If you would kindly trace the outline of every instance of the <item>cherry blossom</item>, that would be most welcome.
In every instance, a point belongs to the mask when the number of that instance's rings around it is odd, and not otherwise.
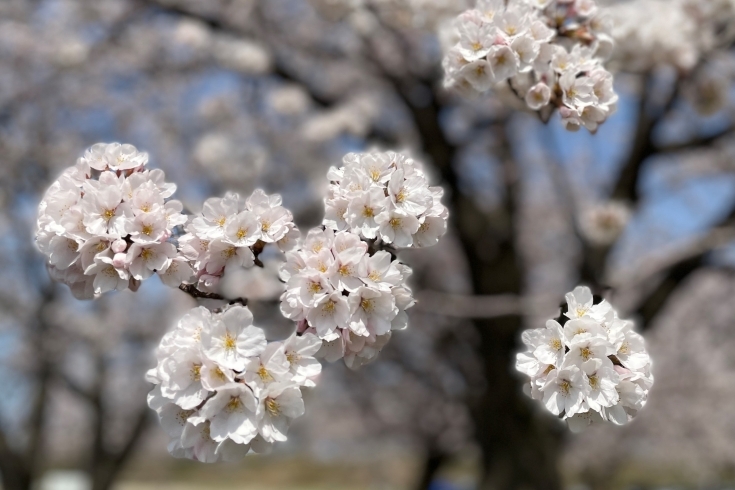
[[[444,58],[445,86],[467,95],[483,94],[492,91],[501,95],[507,94],[523,102],[532,111],[538,111],[541,118],[547,121],[553,108],[558,108],[564,126],[569,130],[575,131],[584,127],[593,133],[616,109],[617,97],[612,88],[612,75],[602,66],[611,53],[612,38],[606,31],[606,23],[599,21],[598,8],[593,0],[552,0],[546,1],[512,0],[506,1],[480,0],[474,9],[466,10],[455,19],[455,44],[448,49]]]
[[[247,306],[234,305],[214,314],[204,307],[195,308],[182,318],[176,327],[164,336],[157,351],[157,366],[148,373],[147,379],[156,385],[148,397],[149,406],[156,411],[162,426],[171,439],[168,448],[173,457],[194,459],[202,462],[231,461],[242,459],[251,449],[260,453],[275,441],[286,441],[288,428],[293,420],[304,414],[304,405],[301,395],[301,387],[314,386],[314,381],[321,371],[321,365],[313,356],[322,343],[312,334],[294,334],[286,340],[266,342],[264,331],[252,324],[253,318]]]
[[[516,369],[531,379],[527,391],[533,399],[540,400],[549,412],[567,421],[571,430],[577,432],[594,423],[610,423],[621,425],[629,422],[646,403],[649,391],[653,383],[650,359],[641,336],[633,330],[633,323],[619,318],[617,313],[607,301],[596,301],[588,287],[579,286],[566,295],[567,304],[564,313],[555,320],[549,320],[544,328],[525,330],[521,338],[527,350],[517,354]]]
[[[36,245],[47,256],[50,273],[54,279],[69,285],[74,295],[81,299],[89,299],[112,290],[137,289],[140,282],[155,274],[162,275],[163,282],[173,288],[191,279],[193,270],[182,262],[173,241],[174,229],[187,221],[181,212],[183,207],[179,201],[169,200],[177,186],[166,182],[163,171],[146,169],[148,155],[137,150],[133,145],[114,143],[98,143],[87,150],[74,166],[66,169],[47,191],[38,209]],[[176,265],[173,271],[167,270],[175,260]]]

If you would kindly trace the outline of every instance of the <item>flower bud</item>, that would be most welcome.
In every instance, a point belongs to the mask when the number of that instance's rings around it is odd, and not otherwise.
[[[114,253],[121,253],[125,251],[127,247],[127,243],[123,240],[121,239],[117,239],[112,243],[111,248]]]
[[[120,269],[124,268],[126,265],[126,254],[122,253],[116,253],[113,258],[113,260],[112,264],[115,268]]]

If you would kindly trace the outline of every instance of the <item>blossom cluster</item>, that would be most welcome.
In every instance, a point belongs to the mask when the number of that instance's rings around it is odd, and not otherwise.
[[[548,118],[553,108],[558,108],[563,123],[568,130],[577,130],[583,126],[593,133],[615,111],[618,98],[613,89],[613,76],[602,64],[612,52],[612,38],[605,33],[597,16],[598,8],[594,0],[478,0],[476,8],[464,12],[457,17],[455,24],[458,40],[448,51],[443,62],[445,73],[445,86],[469,95],[510,87],[515,97],[522,100],[529,109],[540,112],[543,118]]]
[[[280,276],[287,284],[287,289],[281,297],[281,310],[284,316],[299,323],[299,331],[316,334],[325,343],[318,355],[331,362],[343,358],[348,367],[356,368],[374,359],[390,338],[391,331],[406,328],[408,321],[406,310],[415,304],[412,294],[405,282],[411,272],[410,268],[393,259],[390,253],[380,250],[372,251],[359,235],[350,231],[335,232],[330,229],[315,228],[310,231],[299,249],[286,254],[286,263],[282,266]]]
[[[247,199],[243,200],[235,193],[227,193],[223,198],[211,198],[206,200],[201,213],[193,217],[186,227],[187,233],[178,239],[182,257],[193,268],[199,289],[205,291],[214,289],[227,269],[252,267],[265,246],[274,242],[283,252],[289,250],[295,246],[299,237],[299,232],[294,223],[292,213],[282,206],[281,196],[277,194],[269,195],[257,188]]]
[[[444,190],[440,187],[430,187],[424,173],[414,160],[401,154],[390,152],[352,153],[346,155],[340,168],[331,167],[327,176],[330,182],[325,203],[325,217],[322,225],[335,231],[348,231],[370,240],[379,239],[398,248],[433,246],[446,232],[448,213],[446,207],[440,202]]]
[[[187,219],[181,212],[184,206],[178,201],[169,199],[177,189],[175,185],[164,181],[164,172],[157,169],[149,170],[145,168],[148,158],[147,153],[139,152],[133,145],[114,143],[98,143],[87,150],[74,166],[66,169],[47,191],[39,206],[36,241],[38,248],[47,256],[49,269],[53,278],[69,285],[73,293],[80,298],[90,298],[111,290],[137,289],[141,281],[157,273],[165,284],[175,287],[191,277],[193,271],[186,265],[172,265],[177,255],[176,246],[170,241],[174,228],[185,223]]]
[[[645,71],[659,65],[671,65],[682,71],[688,71],[695,67],[702,57],[714,49],[729,45],[733,39],[733,18],[735,14],[735,3],[730,0],[642,0],[634,3],[626,2],[612,5],[606,9],[612,25],[611,33],[616,43],[614,58],[619,64],[621,68],[630,71]],[[641,29],[640,25],[645,25],[646,29]]]
[[[300,388],[315,386],[313,378],[321,372],[321,365],[313,356],[321,346],[321,341],[312,334],[294,335],[283,341],[267,341],[263,330],[253,325],[253,316],[247,307],[236,305],[214,314],[204,307],[195,308],[182,318],[175,329],[164,335],[157,351],[157,367],[148,372],[148,380],[156,384],[148,397],[149,406],[157,412],[161,425],[171,439],[167,449],[174,457],[195,459],[202,462],[231,461],[244,457],[249,451],[264,452],[276,441],[286,441],[288,428],[293,420],[305,412]]]
[[[529,393],[532,398],[542,401],[547,410],[567,421],[571,430],[580,431],[592,423],[610,422],[619,425],[629,422],[646,403],[653,380],[651,372],[651,360],[645,348],[643,338],[635,332],[633,322],[620,319],[610,304],[603,300],[595,305],[589,288],[579,286],[566,295],[567,311],[557,320],[549,320],[544,328],[525,330],[521,336],[527,350],[517,355],[516,369],[530,378]]]

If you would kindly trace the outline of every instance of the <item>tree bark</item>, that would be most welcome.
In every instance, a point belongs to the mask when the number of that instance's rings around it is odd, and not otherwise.
[[[430,449],[427,453],[425,457],[423,466],[421,470],[421,474],[414,488],[417,490],[428,490],[430,487],[438,471],[447,459],[447,455],[443,452]]]
[[[561,425],[549,417],[536,415],[530,400],[523,394],[520,380],[512,374],[519,332],[522,326],[521,316],[515,315],[496,319],[476,320],[473,324],[480,340],[477,350],[482,362],[485,385],[470,402],[470,411],[475,427],[475,438],[482,452],[482,474],[479,489],[508,490],[517,489],[558,490],[562,486],[557,463],[563,430]],[[479,295],[512,294],[521,295],[525,276],[517,254],[514,224],[517,190],[515,185],[517,177],[503,123],[498,125],[501,136],[501,159],[506,182],[505,201],[496,211],[489,213],[479,208],[471,197],[463,195],[453,165],[457,149],[446,138],[440,124],[440,106],[437,95],[430,105],[419,107],[409,106],[426,154],[430,156],[449,189],[452,221],[462,244],[472,275],[473,293]]]

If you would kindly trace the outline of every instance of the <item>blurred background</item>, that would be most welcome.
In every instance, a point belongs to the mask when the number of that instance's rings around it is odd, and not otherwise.
[[[564,132],[555,116],[546,126],[499,96],[467,101],[442,90],[441,50],[451,19],[470,5],[472,0],[0,0],[0,470],[3,490],[212,489],[716,489],[735,488],[735,248],[735,125],[733,103],[735,6],[731,0],[637,0],[607,5],[617,52],[607,66],[615,73],[620,108],[596,134]],[[52,284],[33,242],[37,203],[50,183],[88,147],[98,141],[126,141],[151,154],[151,167],[163,168],[189,212],[198,212],[204,199],[230,190],[248,194],[257,187],[282,194],[302,230],[321,222],[326,171],[348,152],[376,148],[406,151],[422,162],[434,185],[443,185],[450,212],[450,233],[437,247],[400,254],[414,269],[413,286],[420,303],[411,310],[410,329],[396,334],[376,362],[354,373],[339,363],[325,366],[317,387],[306,394],[307,413],[272,455],[248,457],[244,463],[207,465],[175,460],[166,453],[166,438],[146,404],[143,373],[155,364],[152,351],[165,331],[195,303],[186,294],[147,280],[139,293],[114,293],[94,302],[77,302],[65,286]],[[646,407],[627,427],[596,427],[575,436],[524,396],[513,366],[521,328],[537,327],[556,314],[564,294],[580,282],[603,294],[645,333],[657,379]],[[230,281],[226,288],[252,300],[256,319],[276,339],[289,329],[278,317],[275,263]]]

